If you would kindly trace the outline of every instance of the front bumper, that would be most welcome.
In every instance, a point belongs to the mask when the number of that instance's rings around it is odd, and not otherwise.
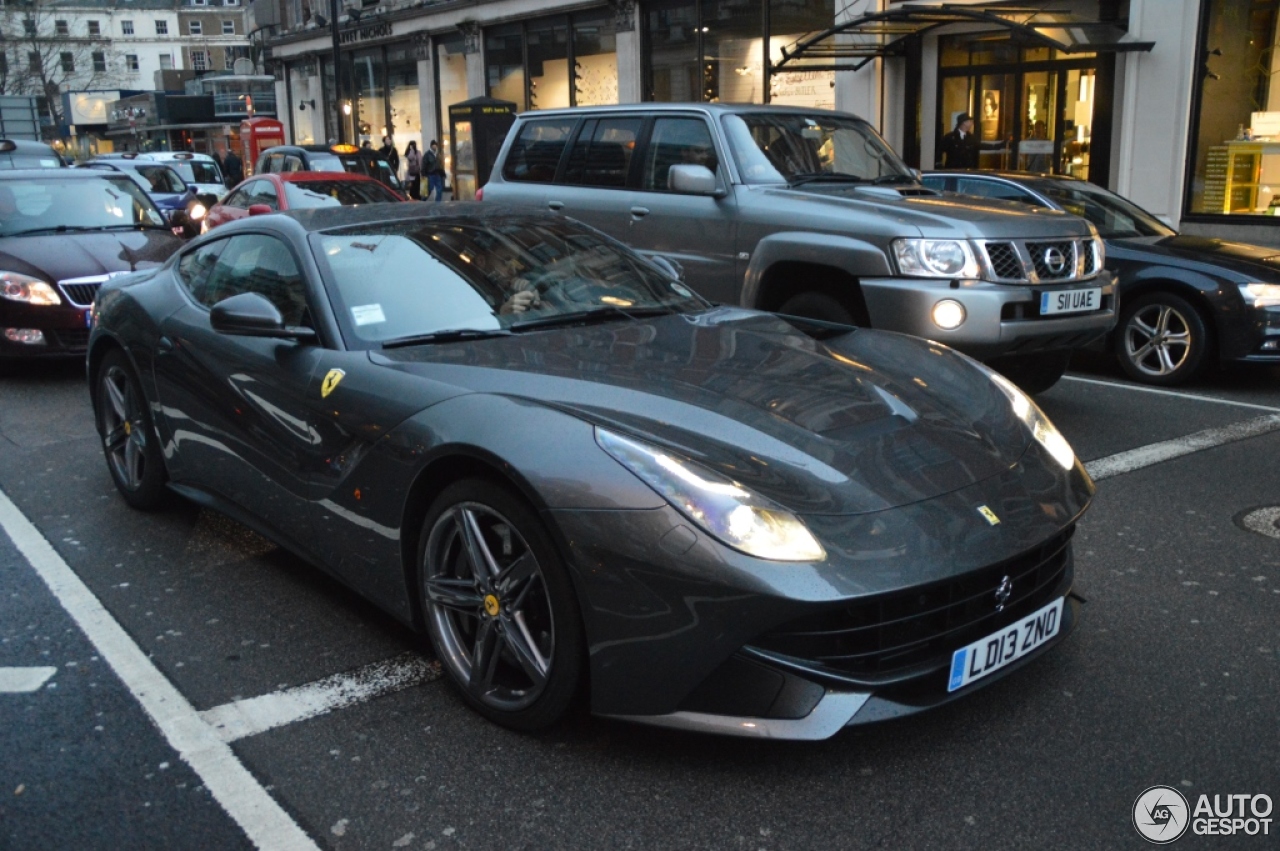
[[[0,304],[0,358],[9,359],[51,357],[82,357],[86,351],[90,329],[87,319],[90,309],[68,305],[36,307],[7,301]],[[11,341],[6,335],[6,329],[34,329],[41,332],[43,339],[40,343],[23,343]]]
[[[1082,348],[1113,330],[1117,319],[1116,288],[1110,273],[1104,271],[1088,281],[1059,285],[1010,285],[968,280],[953,281],[904,278],[864,278],[860,283],[873,327],[901,332],[941,342],[984,361],[1001,356],[1046,351],[1068,351]],[[1101,309],[1087,313],[1061,316],[1039,316],[1040,293],[1101,288]],[[946,298],[963,304],[967,318],[958,328],[948,331],[937,326],[931,319],[934,304]]]

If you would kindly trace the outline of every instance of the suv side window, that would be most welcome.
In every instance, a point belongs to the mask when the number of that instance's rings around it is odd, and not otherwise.
[[[1043,207],[1033,196],[1019,188],[995,181],[961,177],[957,181],[957,192],[965,194],[1001,200],[1016,201]]]
[[[643,121],[640,117],[610,117],[588,121],[580,132],[570,152],[563,183],[574,185],[625,187],[633,153]]]
[[[508,154],[503,171],[503,178],[508,181],[549,183],[553,180],[562,154],[576,123],[575,118],[558,118],[526,122]]]
[[[303,278],[285,244],[275,237],[258,234],[247,234],[226,239],[226,247],[217,257],[214,266],[201,282],[190,288],[197,301],[208,308],[229,297],[254,291],[264,296],[279,309],[287,325],[302,325],[307,308]]]
[[[704,165],[715,174],[718,167],[718,159],[709,129],[702,118],[659,118],[655,121],[646,152],[641,184],[642,189],[653,191],[667,191],[669,187],[669,173],[671,165],[684,164]]]

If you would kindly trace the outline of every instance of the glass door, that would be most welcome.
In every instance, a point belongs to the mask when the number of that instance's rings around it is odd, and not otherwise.
[[[989,74],[981,76],[977,94],[975,118],[976,129],[981,145],[979,168],[983,170],[1009,170],[1012,165],[1012,142],[1017,131],[1016,83],[1018,74]]]
[[[1090,152],[1094,97],[1095,69],[1067,70],[1064,101],[1062,107],[1062,145],[1059,161],[1059,172],[1089,180]]]
[[[1059,107],[1058,72],[1050,71],[1024,73],[1022,90],[1024,119],[1020,131],[1018,150],[1018,170],[1037,173],[1053,173],[1055,146],[1061,117]]]

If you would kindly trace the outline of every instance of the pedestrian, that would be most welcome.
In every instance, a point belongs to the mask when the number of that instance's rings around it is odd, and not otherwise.
[[[980,140],[974,135],[974,121],[971,115],[966,112],[957,116],[955,128],[944,136],[941,143],[942,161],[940,165],[948,169],[971,169],[979,167]]]
[[[428,190],[427,194],[428,200],[434,193],[436,202],[442,202],[445,172],[439,153],[439,147],[437,141],[433,139],[430,143],[429,148],[424,154],[422,168],[428,179]]]
[[[372,152],[373,150],[371,141],[366,139],[362,142],[361,146],[361,150],[368,151]]]
[[[422,200],[421,196],[422,154],[418,149],[416,141],[410,141],[407,146],[404,155],[406,166],[406,178],[408,185],[408,190],[410,198],[418,201]]]
[[[400,159],[390,136],[384,136],[382,148],[379,151],[381,158],[387,162],[392,173],[398,176],[399,172]]]
[[[243,180],[243,166],[241,160],[235,155],[234,150],[230,149],[223,145],[218,145],[215,149],[215,156],[223,175],[224,184],[228,189],[233,188]]]

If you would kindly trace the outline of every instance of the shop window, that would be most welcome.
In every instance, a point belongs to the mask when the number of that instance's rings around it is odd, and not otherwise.
[[[1280,215],[1280,85],[1272,82],[1280,71],[1280,50],[1276,50],[1280,0],[1209,0],[1202,25],[1205,62],[1199,80],[1197,120],[1191,129],[1193,176],[1188,188],[1187,211],[1192,214],[1227,215]]]
[[[577,14],[573,16],[572,44],[574,63],[572,76],[573,82],[574,105],[580,106],[614,104],[618,102],[618,80],[615,24],[613,16],[606,12]]]
[[[835,7],[832,0],[806,0],[775,7],[771,10],[771,36],[770,40],[771,62],[781,61],[783,47],[792,46],[807,34],[822,31],[832,26],[834,21]],[[770,102],[776,104],[831,109],[835,109],[835,71],[796,71],[774,74],[770,81]]]
[[[695,0],[657,0],[644,6],[644,24],[650,61],[647,99],[662,102],[702,101],[700,80],[698,46],[698,11]]]
[[[486,78],[488,93],[492,97],[516,103],[518,112],[527,109],[525,87],[522,25],[517,23],[490,28],[485,31]]]
[[[388,103],[391,123],[390,132],[400,155],[402,169],[408,167],[404,157],[409,141],[416,142],[420,152],[424,149],[423,128],[420,101],[416,54],[411,46],[387,46]]]
[[[388,134],[386,115],[386,102],[383,81],[385,70],[381,48],[355,53],[351,61],[355,79],[356,116],[358,121],[357,142],[370,141],[375,149],[382,147],[382,138]]]
[[[569,47],[569,31],[568,16],[560,16],[538,19],[527,23],[525,36],[527,47],[529,70],[529,109],[570,107],[570,77],[568,65]]]

